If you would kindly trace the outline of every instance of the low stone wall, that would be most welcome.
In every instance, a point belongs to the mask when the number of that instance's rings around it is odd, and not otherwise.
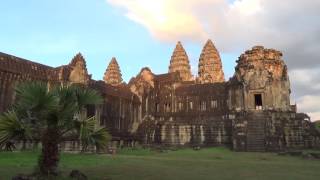
[[[15,142],[10,142],[9,146],[7,148],[5,147],[4,146],[3,150],[18,150],[16,151],[24,150],[28,150],[41,149],[42,147],[41,143],[40,142],[28,141],[19,141]],[[82,146],[80,142],[76,141],[65,141],[61,143],[60,142],[59,147],[60,151],[67,152],[81,152],[82,150]],[[95,146],[89,146],[86,152],[97,152],[106,153],[108,152],[108,148],[104,149],[106,150],[99,150],[98,152]],[[111,147],[112,142],[111,144],[110,142],[110,146],[107,147]]]
[[[169,121],[164,123],[158,124],[154,121],[148,121],[139,129],[142,130],[138,132],[141,142],[146,145],[157,144],[165,146],[218,146],[231,144],[231,137],[230,130],[226,128],[226,123],[222,121],[206,122],[202,124],[197,123],[191,125],[186,123],[171,122]]]

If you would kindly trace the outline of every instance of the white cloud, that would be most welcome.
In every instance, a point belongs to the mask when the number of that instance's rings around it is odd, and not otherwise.
[[[232,4],[230,5],[230,9],[233,10],[234,10],[241,14],[245,16],[248,16],[253,15],[261,11],[262,9],[261,5],[261,1],[259,0],[237,0]]]
[[[298,106],[298,111],[301,112],[305,112],[310,116],[312,120],[320,120],[320,95],[316,96],[307,95],[299,98],[297,102]]]
[[[168,41],[174,43],[179,40],[203,42],[208,38],[212,39],[216,44],[221,53],[238,53],[258,44],[283,51],[285,59],[288,65],[290,71],[292,88],[295,98],[298,99],[298,105],[303,111],[311,113],[312,117],[320,119],[320,107],[318,113],[314,108],[319,107],[320,98],[320,77],[320,59],[319,55],[320,49],[320,23],[319,19],[320,15],[320,0],[314,0],[235,0],[233,1],[227,0],[124,0],[108,0],[109,3],[115,7],[122,9],[125,15],[130,19],[146,27],[153,37],[161,41]]]
[[[320,112],[309,112],[308,114],[311,118],[312,121],[315,121],[320,120]]]
[[[290,79],[294,82],[294,86],[298,86],[308,88],[308,93],[320,93],[320,73],[319,69],[315,68],[317,69],[296,69],[289,71]]]
[[[160,39],[165,41],[169,41],[173,40],[180,39],[187,37],[191,39],[204,39],[207,37],[206,33],[203,29],[202,24],[198,21],[197,17],[192,14],[193,8],[199,2],[201,3],[212,2],[207,0],[190,0],[186,3],[182,0],[171,1],[173,0],[152,0],[154,1],[146,0],[109,0],[108,2],[114,6],[121,7],[125,9],[125,15],[130,19],[146,27],[155,38]]]
[[[160,40],[174,42],[181,40],[203,41],[207,38],[211,38],[219,45],[219,49],[224,52],[228,51],[232,51],[236,48],[242,47],[243,50],[257,44],[262,44],[282,50],[294,50],[290,46],[298,45],[302,45],[302,51],[314,53],[319,51],[319,45],[310,47],[304,45],[313,44],[307,41],[313,41],[315,35],[320,38],[320,20],[318,23],[320,1],[306,0],[307,1],[295,0],[236,0],[231,3],[227,0],[129,0],[107,0],[111,5],[123,9],[125,15],[132,20],[146,27],[153,36]]]
[[[320,73],[319,69],[296,69],[289,72],[291,81],[293,81],[292,85],[292,89],[294,89],[293,94],[293,98],[297,99],[298,111],[307,113],[311,118],[313,120],[320,120]]]

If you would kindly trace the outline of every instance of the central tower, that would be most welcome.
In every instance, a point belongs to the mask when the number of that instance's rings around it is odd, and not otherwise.
[[[218,51],[211,40],[209,39],[204,46],[201,54],[199,60],[198,71],[198,75],[199,75],[198,79],[201,84],[208,83],[212,83],[223,82],[225,81],[224,74],[222,67],[222,64],[220,56]]]
[[[118,85],[122,83],[122,75],[120,69],[120,68],[115,57],[113,57],[110,62],[104,75],[104,79],[105,83],[113,85]]]
[[[171,57],[169,69],[169,73],[175,72],[179,72],[181,77],[183,81],[190,81],[192,80],[191,67],[190,69],[189,59],[185,50],[182,45],[180,41],[177,44]]]

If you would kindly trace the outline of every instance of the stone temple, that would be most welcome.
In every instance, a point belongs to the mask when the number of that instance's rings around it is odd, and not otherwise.
[[[160,74],[154,74],[148,67],[142,68],[140,72],[126,84],[122,80],[120,68],[115,57],[108,65],[102,81],[93,80],[88,73],[84,57],[79,53],[71,60],[70,64],[57,67],[50,67],[0,52],[0,112],[6,111],[13,103],[15,99],[14,87],[20,82],[31,81],[41,81],[51,84],[61,85],[80,84],[95,89],[100,92],[104,99],[104,104],[86,109],[88,115],[97,117],[101,125],[108,127],[113,137],[113,141],[118,142],[122,145],[132,145],[134,141],[144,145],[169,146],[227,146],[237,151],[275,151],[298,148],[307,148],[319,146],[319,136],[315,131],[308,115],[301,113],[297,113],[297,106],[290,104],[290,84],[287,67],[282,57],[282,52],[272,49],[267,49],[262,46],[256,46],[240,55],[237,61],[234,75],[226,82],[219,53],[212,40],[207,40],[199,58],[198,71],[198,76],[192,75],[188,56],[182,44],[178,42],[171,57],[168,73]]]

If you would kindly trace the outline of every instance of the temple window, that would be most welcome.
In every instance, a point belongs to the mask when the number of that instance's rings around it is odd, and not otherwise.
[[[201,101],[200,104],[200,110],[202,111],[206,111],[206,102],[205,101]]]
[[[183,105],[181,101],[180,103],[179,101],[178,106],[179,111],[182,111],[183,107]]]
[[[170,112],[171,110],[171,104],[170,103],[166,103],[165,102],[164,107],[165,112]]]
[[[218,103],[217,100],[211,100],[211,108],[217,108],[218,107]]]
[[[148,113],[148,108],[149,98],[147,96],[145,103],[146,109],[146,113]]]
[[[193,102],[189,102],[189,105],[191,111],[193,108]]]

